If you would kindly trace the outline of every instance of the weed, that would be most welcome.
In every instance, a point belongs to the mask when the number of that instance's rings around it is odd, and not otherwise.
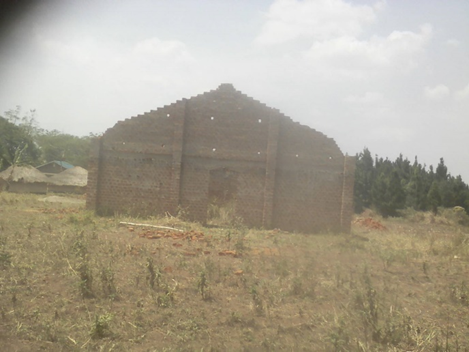
[[[236,205],[234,201],[226,203],[225,204],[221,203],[217,200],[213,200],[212,202],[208,204],[207,213],[207,217],[210,221],[210,223],[214,225],[227,226],[233,226],[239,223],[239,218],[236,214]]]
[[[467,244],[469,244],[469,236],[459,231],[460,232],[458,232],[452,236],[451,240],[453,249],[454,250],[458,249]]]
[[[160,307],[166,308],[172,306],[174,302],[174,296],[175,288],[172,288],[167,285],[166,284],[162,294],[159,294],[157,298],[157,305]]]
[[[153,289],[155,286],[160,287],[161,273],[158,267],[155,268],[152,257],[148,257],[147,260],[147,268],[148,272],[147,279],[149,286]]]
[[[93,339],[100,339],[105,337],[109,335],[110,333],[110,327],[109,325],[113,318],[113,315],[109,314],[110,313],[106,313],[101,315],[96,315],[93,323],[91,329],[90,334]]]
[[[388,270],[393,263],[398,262],[405,262],[407,259],[407,253],[403,250],[398,250],[390,248],[386,248],[388,249],[382,250],[380,251],[379,255],[383,263],[384,269]]]
[[[233,326],[237,324],[241,324],[243,321],[242,319],[237,312],[231,312],[230,316],[227,320],[226,323],[231,326]]]
[[[462,281],[460,285],[454,285],[454,284],[450,286],[450,297],[452,301],[461,304],[465,306],[469,306],[469,288],[466,283],[465,281]]]
[[[79,219],[78,218],[75,214],[71,214],[70,216],[69,214],[68,222],[72,224],[77,224],[79,223]]]
[[[209,258],[208,258],[204,261],[204,265],[205,271],[206,272],[209,279],[212,280],[216,269],[216,266],[214,262]]]
[[[76,228],[83,228],[87,226],[91,226],[94,228],[96,227],[96,223],[94,219],[94,214],[91,212],[83,212],[85,213],[70,214],[68,217],[68,223],[72,225]]]
[[[243,261],[243,271],[248,274],[252,274],[253,272],[253,264],[251,259],[249,258],[245,258]]]
[[[332,350],[336,352],[349,351],[350,336],[346,329],[346,325],[343,319],[335,320],[335,325],[328,337],[328,340],[332,346]]]
[[[257,314],[261,316],[262,315],[264,315],[264,309],[262,300],[258,292],[258,290],[256,286],[252,286],[250,290],[254,308]]]
[[[178,205],[176,212],[176,218],[177,218],[183,221],[190,219],[190,212],[185,208],[180,205]]]
[[[171,303],[171,302],[170,298],[166,295],[158,295],[157,300],[157,306],[165,308],[170,307]]]
[[[187,260],[186,261],[186,257],[182,256],[179,259],[178,264],[177,262],[177,267],[180,269],[187,269],[189,266],[189,264]]]
[[[16,293],[17,292],[13,292],[12,295],[11,301],[14,307],[17,304],[18,300]]]
[[[78,266],[77,270],[80,279],[79,284],[79,290],[83,298],[94,298],[93,287],[93,276],[91,268],[89,266],[88,260],[82,258]]]
[[[292,295],[296,295],[298,296],[303,294],[304,290],[303,283],[301,278],[297,276],[293,277],[290,289],[290,294]]]
[[[186,341],[192,340],[198,335],[202,329],[202,327],[200,323],[196,320],[193,318],[189,318],[191,319],[184,320],[180,320],[177,325],[177,329],[183,332],[188,333],[186,334],[178,335],[178,337],[184,342],[188,342]]]
[[[34,319],[34,320],[38,321],[41,315],[39,309],[34,309],[32,312],[32,316]]]
[[[435,232],[431,232],[430,234],[429,241],[429,252],[435,254],[435,248],[434,248],[437,238],[437,234]]]
[[[89,264],[88,246],[84,236],[84,231],[79,232],[76,237],[76,238],[71,247],[73,253],[77,256],[78,260],[78,264],[76,270],[78,274],[80,280],[78,285],[80,293],[83,298],[90,298],[94,297],[93,288],[93,274]]]
[[[4,239],[0,238],[0,268],[5,269],[11,266],[11,260],[12,256],[10,252],[5,248],[6,246],[6,242]]]
[[[117,290],[115,284],[115,276],[114,272],[110,266],[106,267],[108,268],[102,267],[101,270],[100,277],[101,279],[102,289],[105,296],[111,298],[111,299],[115,299],[117,295]]]
[[[356,306],[360,313],[362,320],[366,336],[368,336],[371,329],[373,341],[377,339],[378,327],[378,320],[379,314],[378,309],[377,293],[373,287],[372,284],[370,275],[366,266],[364,269],[362,280],[363,278],[363,290],[356,290],[355,301]]]
[[[57,331],[55,326],[56,325],[50,322],[46,322],[40,325],[42,325],[43,337],[43,339],[50,342],[58,342]]]
[[[245,252],[248,248],[245,243],[245,239],[240,235],[239,234],[234,245],[235,250],[240,254]]]
[[[28,238],[31,238],[32,236],[32,230],[34,229],[34,225],[31,221],[26,227],[26,228],[28,231]]]
[[[81,232],[77,234],[76,238],[72,246],[72,250],[76,255],[77,257],[82,258],[86,257],[88,252],[87,248],[87,244],[85,240],[84,233],[84,231],[81,231]]]
[[[274,262],[274,269],[276,276],[278,276],[281,278],[285,278],[290,274],[289,265],[288,261],[285,259],[283,258],[279,260]]]
[[[428,278],[429,270],[429,265],[427,261],[424,261],[422,264],[422,269],[426,277],[427,276]]]
[[[373,286],[370,276],[366,267],[362,276],[363,284],[363,291],[357,290],[355,298],[355,302],[360,312],[366,336],[370,334],[373,341],[384,345],[398,346],[401,342],[405,341],[409,342],[411,339],[409,334],[412,329],[412,319],[405,314],[400,313],[397,308],[390,305],[388,309],[384,309],[384,304],[380,301],[378,293]]]
[[[278,346],[277,345],[276,341],[267,337],[266,337],[262,340],[261,345],[261,347],[266,351],[276,350]]]
[[[197,286],[199,293],[200,293],[203,300],[207,300],[211,297],[210,296],[208,292],[208,285],[206,273],[204,270],[200,272],[199,277],[197,282]]]
[[[315,288],[316,290],[316,281],[315,279],[308,281],[306,277],[296,275],[291,281],[290,290],[290,294],[294,296],[298,296],[304,298],[309,298],[314,299],[316,296]]]

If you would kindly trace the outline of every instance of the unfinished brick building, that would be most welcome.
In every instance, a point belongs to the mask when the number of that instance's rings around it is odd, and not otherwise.
[[[330,231],[349,231],[353,209],[353,188],[355,161],[353,157],[344,156],[334,141],[323,134],[293,121],[279,112],[235,90],[231,84],[222,84],[216,89],[188,99],[184,99],[150,112],[119,122],[95,142],[89,167],[87,198],[87,207],[102,213],[118,212],[139,215],[174,214],[181,208],[193,219],[205,223],[210,201],[232,202],[238,216],[249,226],[305,232]]]

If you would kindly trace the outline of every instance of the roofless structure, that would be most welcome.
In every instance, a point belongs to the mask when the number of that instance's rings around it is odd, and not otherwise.
[[[178,209],[183,209],[195,221],[206,222],[209,202],[232,205],[237,215],[249,226],[280,229],[290,231],[313,232],[327,230],[349,232],[353,209],[353,180],[355,159],[344,155],[332,139],[309,127],[293,122],[290,118],[234,89],[231,84],[222,84],[216,89],[119,122],[95,141],[89,166],[87,198],[87,207],[102,213],[118,212],[139,215],[176,214]]]

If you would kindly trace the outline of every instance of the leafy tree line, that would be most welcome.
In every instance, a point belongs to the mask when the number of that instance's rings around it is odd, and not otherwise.
[[[371,208],[376,210],[385,217],[398,215],[401,209],[410,208],[420,211],[432,210],[436,215],[438,207],[447,207],[462,206],[469,214],[469,187],[459,175],[455,177],[450,174],[442,157],[435,170],[432,165],[427,170],[426,165],[421,165],[416,158],[413,163],[403,158],[402,154],[394,161],[377,157],[373,159],[369,150],[365,148],[363,152],[357,155],[354,192],[355,212],[360,213],[366,208]]]
[[[26,164],[36,166],[55,160],[66,161],[76,166],[87,167],[91,141],[94,135],[79,137],[68,134],[62,133],[56,130],[46,130],[39,127],[35,118],[35,111],[33,110],[21,117],[21,109],[19,106],[15,109],[4,112],[4,116],[0,116],[0,172],[12,165],[22,165]]]

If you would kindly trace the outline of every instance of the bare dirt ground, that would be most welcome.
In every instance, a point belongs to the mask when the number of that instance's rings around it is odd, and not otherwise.
[[[369,212],[354,219],[352,235],[327,233],[312,235],[288,233],[276,230],[255,230],[236,225],[223,228],[207,228],[175,218],[138,219],[121,216],[99,218],[83,209],[83,205],[67,202],[43,202],[40,196],[0,193],[0,345],[4,351],[274,351],[469,351],[469,228],[458,225],[458,219],[448,211],[437,217],[421,213],[410,214],[404,219],[382,219]],[[118,225],[122,221],[175,227],[184,231]]]

